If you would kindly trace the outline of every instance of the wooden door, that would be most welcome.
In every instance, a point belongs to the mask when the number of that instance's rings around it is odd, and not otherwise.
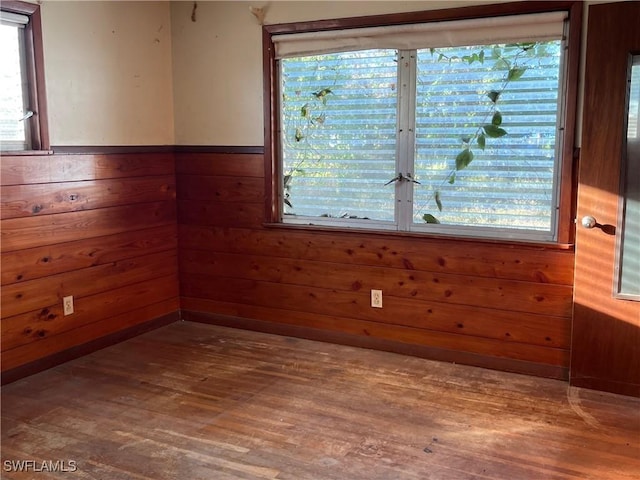
[[[636,396],[640,396],[640,302],[617,297],[614,293],[614,276],[616,272],[616,241],[621,232],[619,208],[622,197],[621,174],[623,170],[626,132],[628,72],[633,54],[640,54],[640,1],[592,5],[588,8],[588,21],[583,126],[578,190],[573,331],[571,353],[570,381],[572,385]],[[580,221],[587,216],[593,216],[597,222],[595,228],[584,228]]]

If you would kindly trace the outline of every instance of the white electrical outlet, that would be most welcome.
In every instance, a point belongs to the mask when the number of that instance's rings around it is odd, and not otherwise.
[[[74,309],[73,296],[65,296],[67,297],[63,297],[63,311],[65,316],[70,315],[74,313]]]
[[[371,307],[377,308],[381,308],[383,307],[382,300],[382,290],[373,290],[372,288],[371,293]]]

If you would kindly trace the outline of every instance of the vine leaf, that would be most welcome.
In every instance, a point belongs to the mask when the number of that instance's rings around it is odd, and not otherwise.
[[[301,108],[301,117],[306,118],[308,115],[309,114],[308,103],[305,103]]]
[[[448,180],[448,182],[451,186],[452,185],[454,184],[456,177],[455,171],[454,173],[453,171]]]
[[[425,214],[423,215],[423,219],[426,223],[433,224],[440,224],[440,222],[437,218],[430,214]]]
[[[476,140],[479,147],[483,150],[485,149],[486,143],[486,136],[483,132],[482,134],[478,135],[477,140]]]
[[[509,70],[507,77],[507,81],[512,81],[517,80],[522,77],[526,70],[526,67],[514,67]]]
[[[465,168],[470,164],[473,159],[473,152],[468,148],[463,150],[457,155],[456,160],[456,170],[461,170]]]
[[[496,62],[495,66],[499,69],[507,70],[511,70],[511,66],[510,62],[506,60],[507,59],[500,57]]]
[[[299,128],[296,128],[295,135],[294,137],[296,142],[300,142],[304,137],[303,133],[302,132]]]
[[[435,194],[435,201],[439,211],[441,212],[443,207],[442,206],[440,191],[436,191]]]
[[[506,130],[503,129],[493,124],[487,124],[482,127],[486,136],[487,136],[491,138],[498,138],[503,136],[507,134]]]
[[[502,116],[500,112],[498,111],[496,111],[493,116],[492,119],[492,124],[496,126],[500,126],[502,123]]]
[[[329,88],[324,88],[316,92],[313,92],[313,94],[317,99],[321,100],[324,105],[326,105],[327,99],[327,95],[331,94],[332,90]]]
[[[495,91],[490,91],[487,95],[494,104],[496,103],[500,95],[500,92],[493,90]]]

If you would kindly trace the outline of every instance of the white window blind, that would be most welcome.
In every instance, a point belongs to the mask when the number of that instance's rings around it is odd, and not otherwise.
[[[285,212],[305,216],[344,218],[354,217],[393,222],[394,210],[394,187],[382,188],[384,184],[395,175],[397,97],[396,92],[397,71],[396,52],[392,50],[374,50],[286,59],[281,62],[283,131],[281,136],[284,175],[292,175],[290,183],[285,176],[286,193],[291,195],[289,205],[285,205]]]
[[[0,10],[0,23],[9,25],[14,26],[21,26],[23,27],[28,24],[29,20],[28,16],[6,11]]]
[[[395,49],[400,50],[486,44],[490,44],[543,41],[562,37],[564,24],[568,12],[560,11],[531,14],[495,17],[389,26],[276,35],[272,36],[275,47],[276,58],[281,58],[311,55],[332,52],[339,52],[369,49]]]
[[[422,217],[425,213],[435,215],[444,226],[465,226],[528,230],[546,235],[555,230],[556,184],[558,159],[559,94],[559,84],[561,77],[561,41],[547,42],[534,57],[519,60],[519,65],[527,68],[521,79],[509,82],[495,106],[504,121],[500,126],[507,133],[501,138],[485,138],[485,149],[480,147],[475,136],[480,126],[491,122],[494,107],[486,92],[502,90],[507,70],[494,68],[496,60],[483,62],[441,61],[427,50],[418,50],[417,65],[415,176],[422,184],[414,189],[414,221],[417,226],[424,225]],[[455,172],[456,155],[462,151],[464,138],[470,139],[469,148],[474,154],[474,161],[466,168]],[[450,57],[464,57],[478,50],[474,47],[455,47],[439,51]],[[517,47],[503,47],[501,54],[510,59],[509,50],[517,52]],[[435,191],[444,208],[439,210],[435,201]],[[455,179],[450,184],[448,174],[454,170]]]

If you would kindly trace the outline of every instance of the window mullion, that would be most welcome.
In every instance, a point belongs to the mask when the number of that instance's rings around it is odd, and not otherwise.
[[[395,217],[399,230],[405,231],[409,230],[412,222],[413,188],[415,145],[415,116],[416,94],[416,50],[400,50],[398,54],[398,127],[396,169],[401,179],[396,182],[396,194]]]
[[[559,215],[561,207],[560,200],[560,190],[562,186],[562,158],[565,141],[566,112],[563,106],[567,93],[568,84],[564,79],[567,74],[568,64],[565,60],[567,55],[568,47],[567,43],[569,23],[565,19],[564,26],[564,32],[560,54],[561,56],[558,83],[559,89],[557,109],[558,115],[557,121],[556,136],[554,169],[554,187],[552,192],[551,231],[551,236],[553,241],[557,241]]]

